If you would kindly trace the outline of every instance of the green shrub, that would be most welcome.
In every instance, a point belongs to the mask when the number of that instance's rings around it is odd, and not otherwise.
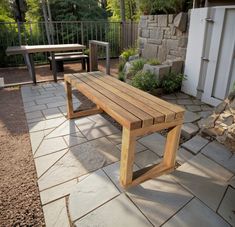
[[[129,57],[137,54],[138,53],[136,48],[127,48],[129,49],[125,49],[120,56],[126,61],[128,61]]]
[[[182,83],[182,82],[185,78],[186,77],[182,74],[169,73],[169,74],[164,76],[161,81],[161,87],[163,88],[164,92],[168,93],[172,93],[176,91],[180,90]]]
[[[130,69],[131,74],[134,75],[139,71],[141,71],[143,69],[144,65],[146,62],[146,60],[144,59],[139,59],[134,61],[133,60],[132,65]]]
[[[146,72],[140,71],[133,77],[132,82],[132,84],[133,86],[145,91],[151,91],[155,88],[157,87],[157,83],[154,74],[148,71]]]
[[[125,62],[124,61],[120,61],[118,65],[118,72],[123,72],[125,64]]]
[[[150,65],[154,65],[152,66],[156,65],[160,65],[161,64],[159,60],[155,58],[151,58],[153,59],[150,59],[146,62]]]
[[[119,72],[118,77],[119,80],[125,82],[125,73],[123,72]]]
[[[85,55],[89,55],[89,49],[85,49],[84,52]]]

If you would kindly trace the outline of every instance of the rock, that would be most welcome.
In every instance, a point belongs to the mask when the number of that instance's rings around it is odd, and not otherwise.
[[[148,29],[142,29],[141,36],[141,37],[145,38],[149,38],[150,32],[150,30]]]
[[[184,124],[183,125],[181,131],[182,136],[183,136],[187,139],[189,139],[196,134],[199,130],[198,126],[192,123],[186,123]]]
[[[178,60],[172,60],[174,61],[170,61],[171,71],[172,72],[177,74],[182,73],[184,61]]]
[[[132,66],[132,63],[130,62],[126,62],[124,67],[123,71],[126,76],[129,76],[130,74],[130,70]]]
[[[208,117],[204,119],[200,120],[200,122],[198,122],[200,128],[210,128],[214,127],[216,119],[218,118],[218,115],[214,114],[213,114]]]
[[[173,40],[169,39],[168,41],[167,39],[167,48],[170,50],[177,50],[178,46],[178,40]]]
[[[150,30],[150,39],[162,40],[163,36],[163,29],[158,27],[159,28],[157,28]]]
[[[133,61],[139,59],[139,54],[134,55],[129,57],[129,61]]]
[[[169,24],[173,23],[174,15],[173,14],[169,14],[168,17],[168,22]]]
[[[142,57],[148,59],[152,58],[156,58],[157,56],[158,50],[158,46],[153,44],[145,44],[145,46],[142,53]]]
[[[170,72],[170,66],[168,65],[160,65],[152,66],[154,65],[145,64],[143,70],[144,71],[149,71],[155,74],[156,76],[156,80],[158,80],[162,78],[162,77]]]
[[[158,15],[158,26],[163,27],[167,27],[168,17],[168,15]]]
[[[187,27],[187,20],[188,16],[187,13],[180,12],[182,13],[177,14],[175,18],[174,19],[174,26],[178,29],[183,32],[185,32]]]
[[[217,114],[218,114],[222,113],[225,109],[227,105],[227,102],[224,101],[222,102],[216,107],[215,108],[214,112]]]

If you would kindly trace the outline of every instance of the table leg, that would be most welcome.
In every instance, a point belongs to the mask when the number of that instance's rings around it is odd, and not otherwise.
[[[72,93],[72,88],[70,83],[68,83],[65,79],[65,88],[67,99],[66,98],[67,104],[67,116],[70,120],[73,116],[73,112],[74,114],[73,108]]]
[[[57,82],[57,74],[56,65],[55,56],[53,52],[51,52],[51,56],[52,60],[51,62],[52,66],[52,70],[54,81]]]
[[[130,130],[123,127],[122,138],[122,148],[121,155],[120,174],[120,182],[123,187],[127,187],[127,186],[131,185],[133,176],[133,168],[135,152],[136,142],[136,137],[132,135],[131,131]]]
[[[31,78],[34,84],[36,84],[36,78],[34,65],[33,54],[25,54],[24,56],[26,65],[27,65],[28,70]]]

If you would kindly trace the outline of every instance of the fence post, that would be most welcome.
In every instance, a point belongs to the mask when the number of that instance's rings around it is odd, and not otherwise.
[[[81,37],[82,45],[84,45],[84,31],[83,28],[84,30],[83,22],[82,20],[81,23]]]

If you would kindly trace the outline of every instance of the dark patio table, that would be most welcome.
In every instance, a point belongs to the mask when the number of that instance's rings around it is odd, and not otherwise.
[[[56,81],[57,83],[57,78],[56,65],[54,53],[57,52],[62,51],[81,50],[87,48],[83,45],[79,44],[56,44],[52,45],[36,45],[16,46],[8,47],[6,51],[7,56],[12,55],[21,54],[23,55],[30,75],[32,79],[34,84],[36,84],[36,78],[34,64],[33,55],[34,53],[45,52],[49,52],[51,53],[52,61],[52,71],[55,83]]]

